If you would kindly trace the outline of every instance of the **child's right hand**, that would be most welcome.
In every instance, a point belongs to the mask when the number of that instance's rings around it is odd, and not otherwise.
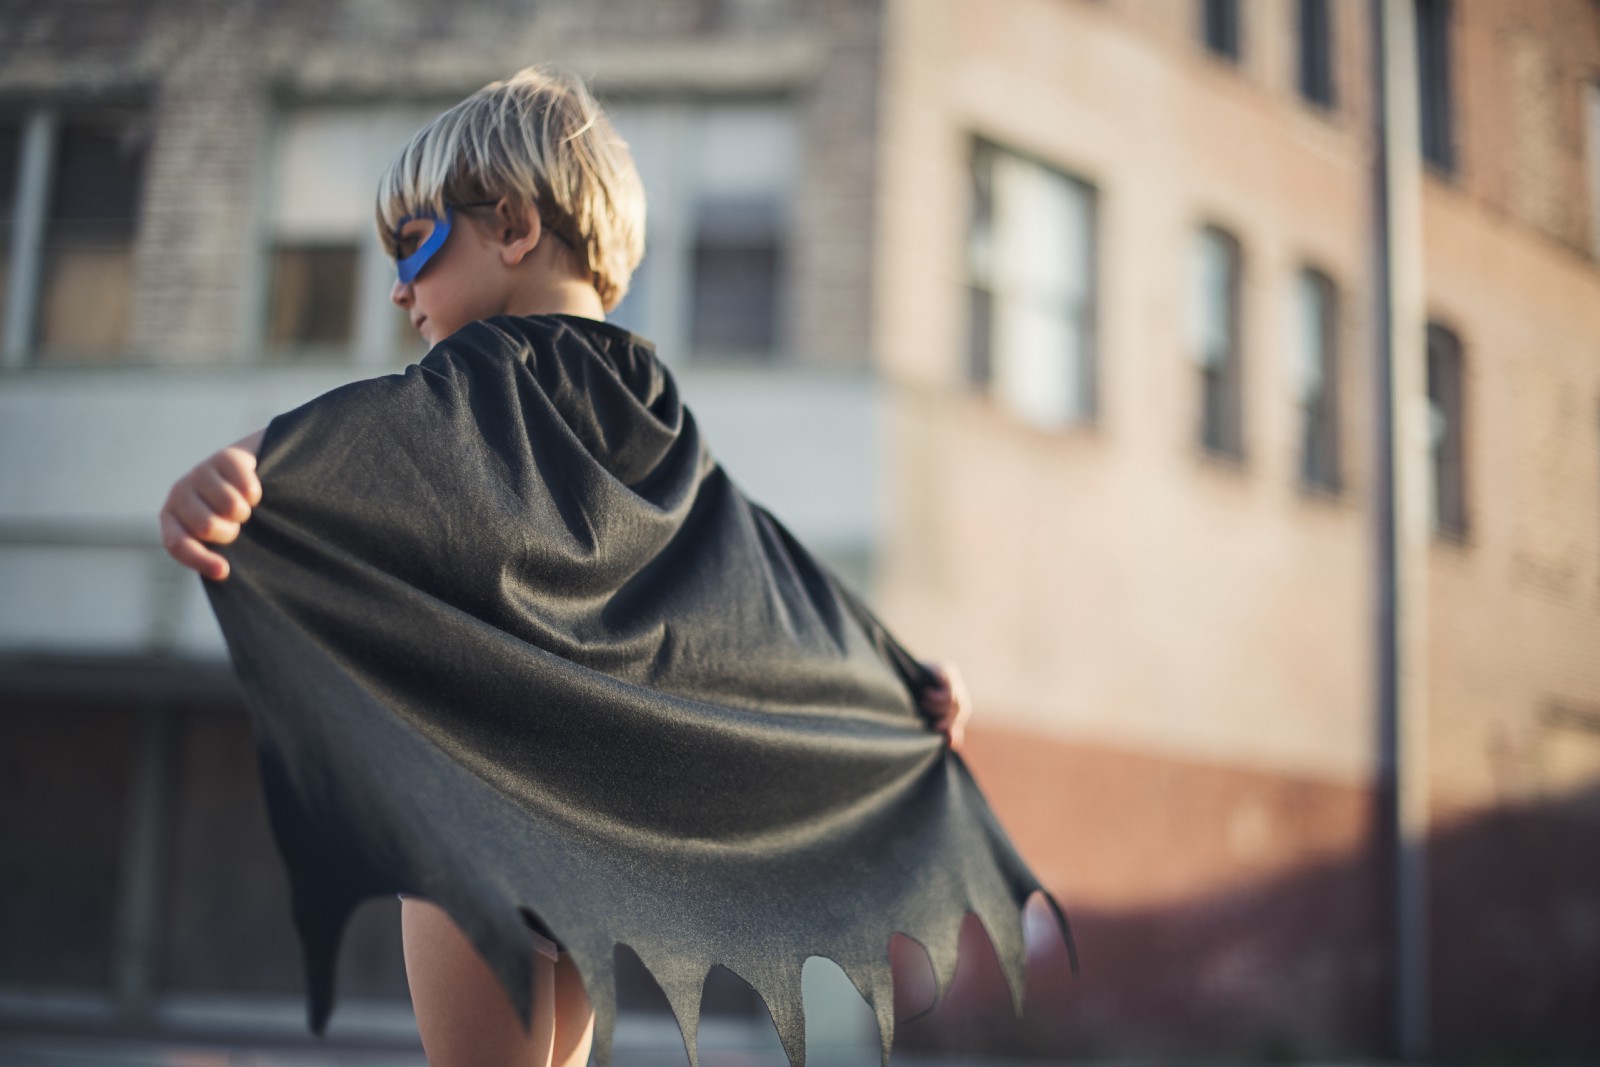
[[[213,580],[220,581],[229,576],[228,560],[206,548],[201,542],[229,543],[237,538],[241,526],[261,499],[261,485],[256,473],[256,459],[265,430],[259,430],[212,455],[174,483],[159,514],[161,538],[166,551],[180,563]]]

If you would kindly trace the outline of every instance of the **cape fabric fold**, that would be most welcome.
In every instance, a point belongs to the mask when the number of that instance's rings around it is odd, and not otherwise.
[[[594,1007],[596,1063],[608,1065],[614,1017],[613,950],[627,943],[659,982],[678,1020],[692,1064],[703,980],[714,963],[739,974],[764,998],[792,1064],[804,1065],[801,967],[812,954],[835,960],[876,1013],[886,1063],[894,1029],[888,941],[900,931],[929,952],[941,998],[955,969],[959,928],[968,910],[984,923],[1020,1014],[1026,961],[1021,908],[1041,886],[1012,847],[961,760],[921,718],[913,695],[932,679],[867,610],[715,463],[652,346],[617,326],[564,315],[493,318],[461,330],[403,372],[339,387],[269,422],[257,459],[264,497],[225,554],[231,577],[204,583],[251,710],[269,816],[291,883],[294,918],[304,950],[311,1030],[323,1033],[333,1006],[337,947],[347,918],[364,898],[403,890],[442,904],[484,956],[526,1022],[534,971],[529,928],[547,932],[572,954]],[[1070,949],[1066,918],[1044,892]]]

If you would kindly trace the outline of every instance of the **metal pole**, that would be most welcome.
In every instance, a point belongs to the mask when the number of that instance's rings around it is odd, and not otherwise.
[[[1374,92],[1374,212],[1376,356],[1374,374],[1374,501],[1378,717],[1380,730],[1378,792],[1383,812],[1390,887],[1394,1053],[1411,1062],[1426,1057],[1430,1046],[1427,888],[1428,782],[1426,717],[1427,569],[1432,520],[1429,491],[1429,421],[1424,343],[1425,315],[1420,197],[1420,132],[1414,0],[1371,0]]]

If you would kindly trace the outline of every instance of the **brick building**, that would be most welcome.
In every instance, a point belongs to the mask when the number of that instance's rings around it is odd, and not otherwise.
[[[950,1004],[901,1030],[905,1043],[1042,1053],[1370,1053],[1387,1049],[1394,1012],[1380,677],[1372,62],[1366,4],[1197,0],[475,0],[459,3],[69,1],[0,11],[0,874],[0,1025],[178,1033],[300,1028],[298,957],[257,791],[250,738],[199,583],[161,553],[152,517],[172,479],[204,455],[333,384],[395,370],[422,354],[385,298],[389,271],[367,222],[375,170],[419,121],[486,81],[537,60],[589,76],[633,146],[652,200],[648,259],[618,319],[657,341],[728,468],[875,600],[913,649],[962,664],[979,705],[969,761],[1028,860],[1061,895],[1079,931],[1083,976],[1065,979],[1058,947],[1040,933],[1027,1016],[1012,1020],[976,929]],[[1600,3],[1416,1],[1425,331],[1407,351],[1428,366],[1425,716],[1431,1041],[1440,1054],[1594,1052],[1600,954],[1600,264]],[[393,902],[365,906],[345,943],[335,1038],[389,1041],[406,1030]],[[811,1009],[848,1044],[870,1023],[847,991],[819,981]],[[723,979],[708,991],[735,1042],[767,1025],[746,989]],[[624,996],[647,1030],[657,996],[634,974]]]
[[[1068,986],[1066,1015],[1030,1014],[1022,1046],[1104,1053],[1210,1048],[1276,1056],[1389,1050],[1396,1009],[1381,710],[1377,511],[1373,66],[1368,4],[936,2],[892,4],[885,40],[877,354],[892,396],[891,517],[877,592],[912,644],[962,662],[983,710],[971,761],[1019,840],[1078,920],[1084,976]],[[1414,4],[1420,105],[1422,302],[1409,358],[1425,362],[1431,435],[1421,493],[1434,529],[1423,551],[1422,755],[1408,761],[1427,798],[1424,1026],[1438,1055],[1574,1053],[1599,1048],[1600,880],[1593,844],[1600,829],[1600,28],[1600,5],[1584,1],[1453,3]],[[991,1044],[1014,1032],[997,1007]]]
[[[164,557],[153,518],[172,480],[198,460],[308,398],[349,380],[398,370],[424,353],[404,316],[387,302],[393,270],[372,234],[372,195],[380,168],[420,122],[483,84],[532,62],[555,62],[588,76],[632,145],[651,200],[648,256],[617,319],[657,342],[730,472],[845,574],[864,585],[876,539],[877,426],[883,401],[869,373],[870,273],[879,16],[874,3],[749,0],[468,3],[126,2],[7,6],[0,18],[0,706],[0,1025],[166,1033],[304,1033],[302,989],[284,882],[260,803],[251,738],[199,580]],[[334,1039],[412,1042],[393,900],[364,905],[345,940]],[[707,1041],[758,1041],[771,1027],[749,988],[723,975],[710,984]],[[619,1042],[679,1042],[658,992],[629,970]],[[853,1041],[860,1019],[838,1028]]]

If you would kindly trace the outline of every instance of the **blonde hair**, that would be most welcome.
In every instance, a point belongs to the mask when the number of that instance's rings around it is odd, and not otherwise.
[[[534,65],[484,87],[424,125],[395,156],[377,187],[376,217],[380,240],[390,255],[396,254],[393,232],[405,216],[431,212],[441,216],[446,205],[506,198],[517,212],[536,205],[542,225],[570,244],[608,312],[620,302],[644,253],[645,193],[628,149],[580,77]]]

